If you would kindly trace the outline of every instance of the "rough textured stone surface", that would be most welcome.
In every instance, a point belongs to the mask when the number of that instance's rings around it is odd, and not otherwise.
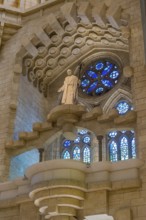
[[[0,1],[0,13],[2,20],[0,26],[0,66],[0,172],[0,198],[0,220],[22,220],[29,219],[43,220],[46,213],[50,213],[50,220],[73,220],[77,218],[81,220],[86,216],[97,215],[103,213],[113,216],[114,220],[146,220],[146,214],[146,137],[146,78],[144,50],[144,43],[142,26],[140,4],[139,0],[112,0],[92,0],[88,2],[80,0],[74,1],[45,0],[37,1],[20,0],[22,1],[10,0],[12,1]],[[103,136],[102,147],[102,157],[105,163],[103,167],[98,161],[99,155],[94,155],[96,163],[91,166],[81,163],[79,167],[77,163],[68,160],[63,168],[59,162],[57,171],[52,165],[46,163],[42,170],[42,164],[37,164],[34,174],[30,169],[23,178],[7,182],[11,158],[34,148],[40,149],[50,139],[56,139],[55,144],[60,146],[58,137],[62,134],[61,127],[63,122],[68,120],[78,127],[90,129],[96,136]],[[56,110],[61,99],[57,93],[64,80],[67,68],[71,68],[78,75],[79,69],[92,60],[106,56],[116,61],[124,71],[119,83],[108,93],[98,98],[88,97],[79,91],[78,105],[82,106],[80,110],[74,106],[70,107],[70,111],[63,109],[67,107],[59,106],[59,114]],[[106,162],[108,158],[106,139],[107,131],[116,129],[135,129],[136,134],[137,156],[140,160],[140,165],[136,159],[116,163]],[[124,116],[117,116],[117,112],[113,109],[118,99],[127,99],[133,103],[134,111]],[[49,195],[60,195],[64,198],[50,198]],[[62,195],[67,195],[67,201]],[[49,202],[50,207],[44,207]],[[31,158],[24,158],[25,162]],[[54,151],[49,153],[55,154],[56,147]],[[96,142],[94,148],[100,143]],[[31,171],[34,175],[31,179]],[[49,111],[48,122],[46,122]],[[39,215],[41,211],[44,216]],[[61,205],[66,203],[66,207]],[[48,198],[45,198],[47,192]],[[76,114],[77,118],[72,115]]]

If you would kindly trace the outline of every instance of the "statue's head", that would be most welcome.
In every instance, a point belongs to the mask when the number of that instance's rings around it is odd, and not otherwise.
[[[71,69],[68,69],[67,71],[67,75],[72,75],[72,73]]]

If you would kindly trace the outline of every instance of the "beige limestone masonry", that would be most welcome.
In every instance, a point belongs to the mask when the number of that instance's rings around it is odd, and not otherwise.
[[[74,1],[55,0],[47,1],[5,1],[0,1],[0,36],[1,40],[0,61],[0,176],[1,183],[0,188],[0,220],[42,220],[47,219],[82,220],[87,216],[102,214],[113,216],[115,220],[146,220],[146,214],[146,96],[146,72],[144,64],[144,43],[141,18],[140,0],[96,0],[84,1],[80,0]],[[34,147],[39,148],[47,140],[62,129],[62,123],[65,119],[77,126],[89,129],[97,135],[105,136],[108,130],[129,128],[136,129],[137,159],[112,163],[108,161],[97,162],[87,168],[84,163],[73,161],[49,161],[37,164],[27,170],[25,177],[6,183],[9,171],[11,157]],[[113,58],[124,69],[122,82],[102,100],[90,99],[80,95],[78,107],[82,106],[83,112],[75,106],[70,108],[59,106],[57,91],[64,79],[66,70],[70,67],[73,71],[77,71],[80,63],[88,63],[93,59],[106,56]],[[126,98],[134,103],[134,110],[123,117],[118,116],[116,111],[111,109],[119,98]],[[20,133],[18,139],[13,140],[14,129]],[[131,81],[131,89],[127,88],[124,84],[127,79]],[[78,111],[68,112],[74,108]],[[106,150],[103,155],[106,161]],[[61,119],[60,114],[64,115]]]

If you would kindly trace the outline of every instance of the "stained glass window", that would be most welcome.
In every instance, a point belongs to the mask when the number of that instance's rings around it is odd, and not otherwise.
[[[80,137],[78,136],[74,141],[74,143],[79,143],[80,141]]]
[[[84,129],[81,130],[80,129],[78,133],[84,135],[82,134],[87,134],[88,131]]]
[[[133,110],[133,108],[131,104],[126,100],[120,100],[116,105],[115,107],[118,111],[119,114],[122,115],[126,114],[128,111]]]
[[[125,135],[124,138],[123,136],[120,142],[120,146],[121,156],[121,160],[125,160],[128,159],[128,139]]]
[[[78,134],[75,140],[68,140],[63,137],[62,144],[62,153],[61,157],[64,159],[68,159],[81,160],[86,163],[90,163],[91,157],[91,146],[92,142],[91,133],[86,129],[78,129]]]
[[[109,146],[110,150],[110,160],[114,162],[118,160],[117,153],[117,143],[114,141],[112,141]]]
[[[65,148],[66,147],[69,147],[71,145],[71,141],[69,140],[65,140],[63,144]]]
[[[90,163],[90,150],[88,146],[86,146],[83,150],[83,162],[88,163]]]
[[[132,146],[132,157],[135,158],[136,158],[136,150],[135,137],[133,137],[132,140],[131,144]]]
[[[112,138],[112,137],[116,137],[117,133],[117,131],[112,131],[111,133],[110,131],[108,135]]]
[[[90,137],[89,136],[85,136],[83,139],[83,142],[87,144],[88,143],[90,142]]]
[[[65,150],[63,153],[63,159],[70,159],[70,154],[68,150]]]
[[[78,160],[80,160],[80,147],[76,146],[73,151],[73,159]]]
[[[135,134],[133,130],[123,130],[119,131],[110,131],[107,136],[108,145],[109,151],[109,157],[110,161],[115,162],[119,160],[126,160],[132,158],[136,158],[136,149],[135,138]]]
[[[80,86],[83,92],[91,96],[98,95],[96,96],[101,95],[112,89],[118,81],[120,77],[120,71],[118,65],[113,62],[113,61],[108,60],[104,59],[106,60],[99,60],[94,62],[87,66],[83,73],[83,74],[81,77],[81,82]]]

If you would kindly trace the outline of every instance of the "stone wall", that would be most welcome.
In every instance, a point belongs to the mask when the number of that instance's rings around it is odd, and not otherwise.
[[[33,123],[45,121],[47,116],[48,111],[47,108],[48,104],[48,100],[44,98],[42,94],[34,87],[29,82],[26,76],[21,76],[20,79],[19,94],[16,114],[14,132],[14,138],[15,140],[19,138],[18,137],[19,132],[26,131],[32,131],[32,129]]]
[[[19,30],[17,34],[12,37],[1,50],[0,59],[1,57],[0,82],[0,105],[1,111],[0,118],[1,122],[0,127],[0,132],[1,136],[0,141],[0,170],[1,178],[7,177],[11,151],[8,153],[5,152],[5,140],[11,138],[14,127],[14,120],[16,117],[16,128],[20,131],[24,126],[28,131],[35,120],[44,120],[47,110],[47,105],[45,100],[34,88],[30,86],[26,79],[22,77],[21,79],[24,83],[20,89],[12,90],[13,86],[16,87],[16,80],[19,86],[20,77],[13,76],[13,69],[15,61],[14,58],[16,54],[21,48],[21,44],[20,39],[23,37],[29,38],[34,32],[37,32],[38,26],[42,27],[45,21],[47,16],[40,13],[38,18],[34,15],[29,14],[24,20],[25,26]],[[125,179],[121,181],[121,175],[113,171],[116,181],[107,186],[113,191],[104,192],[106,190],[100,191],[95,194],[92,192],[87,196],[85,206],[88,215],[104,212],[103,211],[112,216],[117,220],[125,219],[128,220],[146,220],[146,163],[140,169],[136,168],[133,173],[138,175],[138,182],[136,182],[132,179],[126,183]],[[144,163],[146,159],[146,85],[146,72],[144,64],[144,49],[142,28],[141,21],[140,0],[116,0],[122,5],[126,12],[130,13],[130,29],[131,33],[130,44],[130,66],[134,69],[134,74],[132,81],[133,102],[137,113],[137,120],[136,125],[138,156]],[[16,187],[21,183],[14,182],[10,184],[12,190],[11,194],[6,193],[4,198],[4,194],[5,182],[1,186],[1,191],[0,195],[2,200],[11,196],[14,200],[13,205],[11,200],[1,203],[0,216],[3,220],[18,219],[35,219],[40,220],[41,218],[32,202],[29,203],[28,198],[29,189],[24,184],[19,192],[22,192],[19,202],[15,200]],[[100,205],[100,201],[97,199],[101,197],[104,206]],[[123,177],[128,179],[127,172],[123,173]],[[24,92],[23,88],[27,88],[27,90],[24,96]],[[97,179],[105,176],[105,172],[103,176],[97,176]],[[27,115],[27,111],[31,112],[30,116]],[[34,211],[28,216],[28,213],[32,210]],[[26,53],[26,44],[23,48]],[[16,203],[22,204],[18,207]],[[16,104],[19,99],[20,104]],[[42,178],[41,174],[38,180]],[[43,177],[49,177],[43,174]],[[23,116],[26,121],[22,120]],[[52,6],[54,10],[57,8]],[[54,87],[51,91],[55,91]],[[31,102],[32,98],[35,102]],[[92,120],[90,124],[92,128]],[[95,186],[99,189],[99,185]],[[118,19],[117,13],[115,16]],[[102,187],[105,187],[104,182]],[[131,175],[129,167],[129,174]],[[13,98],[15,97],[15,103]],[[23,94],[19,96],[22,92]]]

